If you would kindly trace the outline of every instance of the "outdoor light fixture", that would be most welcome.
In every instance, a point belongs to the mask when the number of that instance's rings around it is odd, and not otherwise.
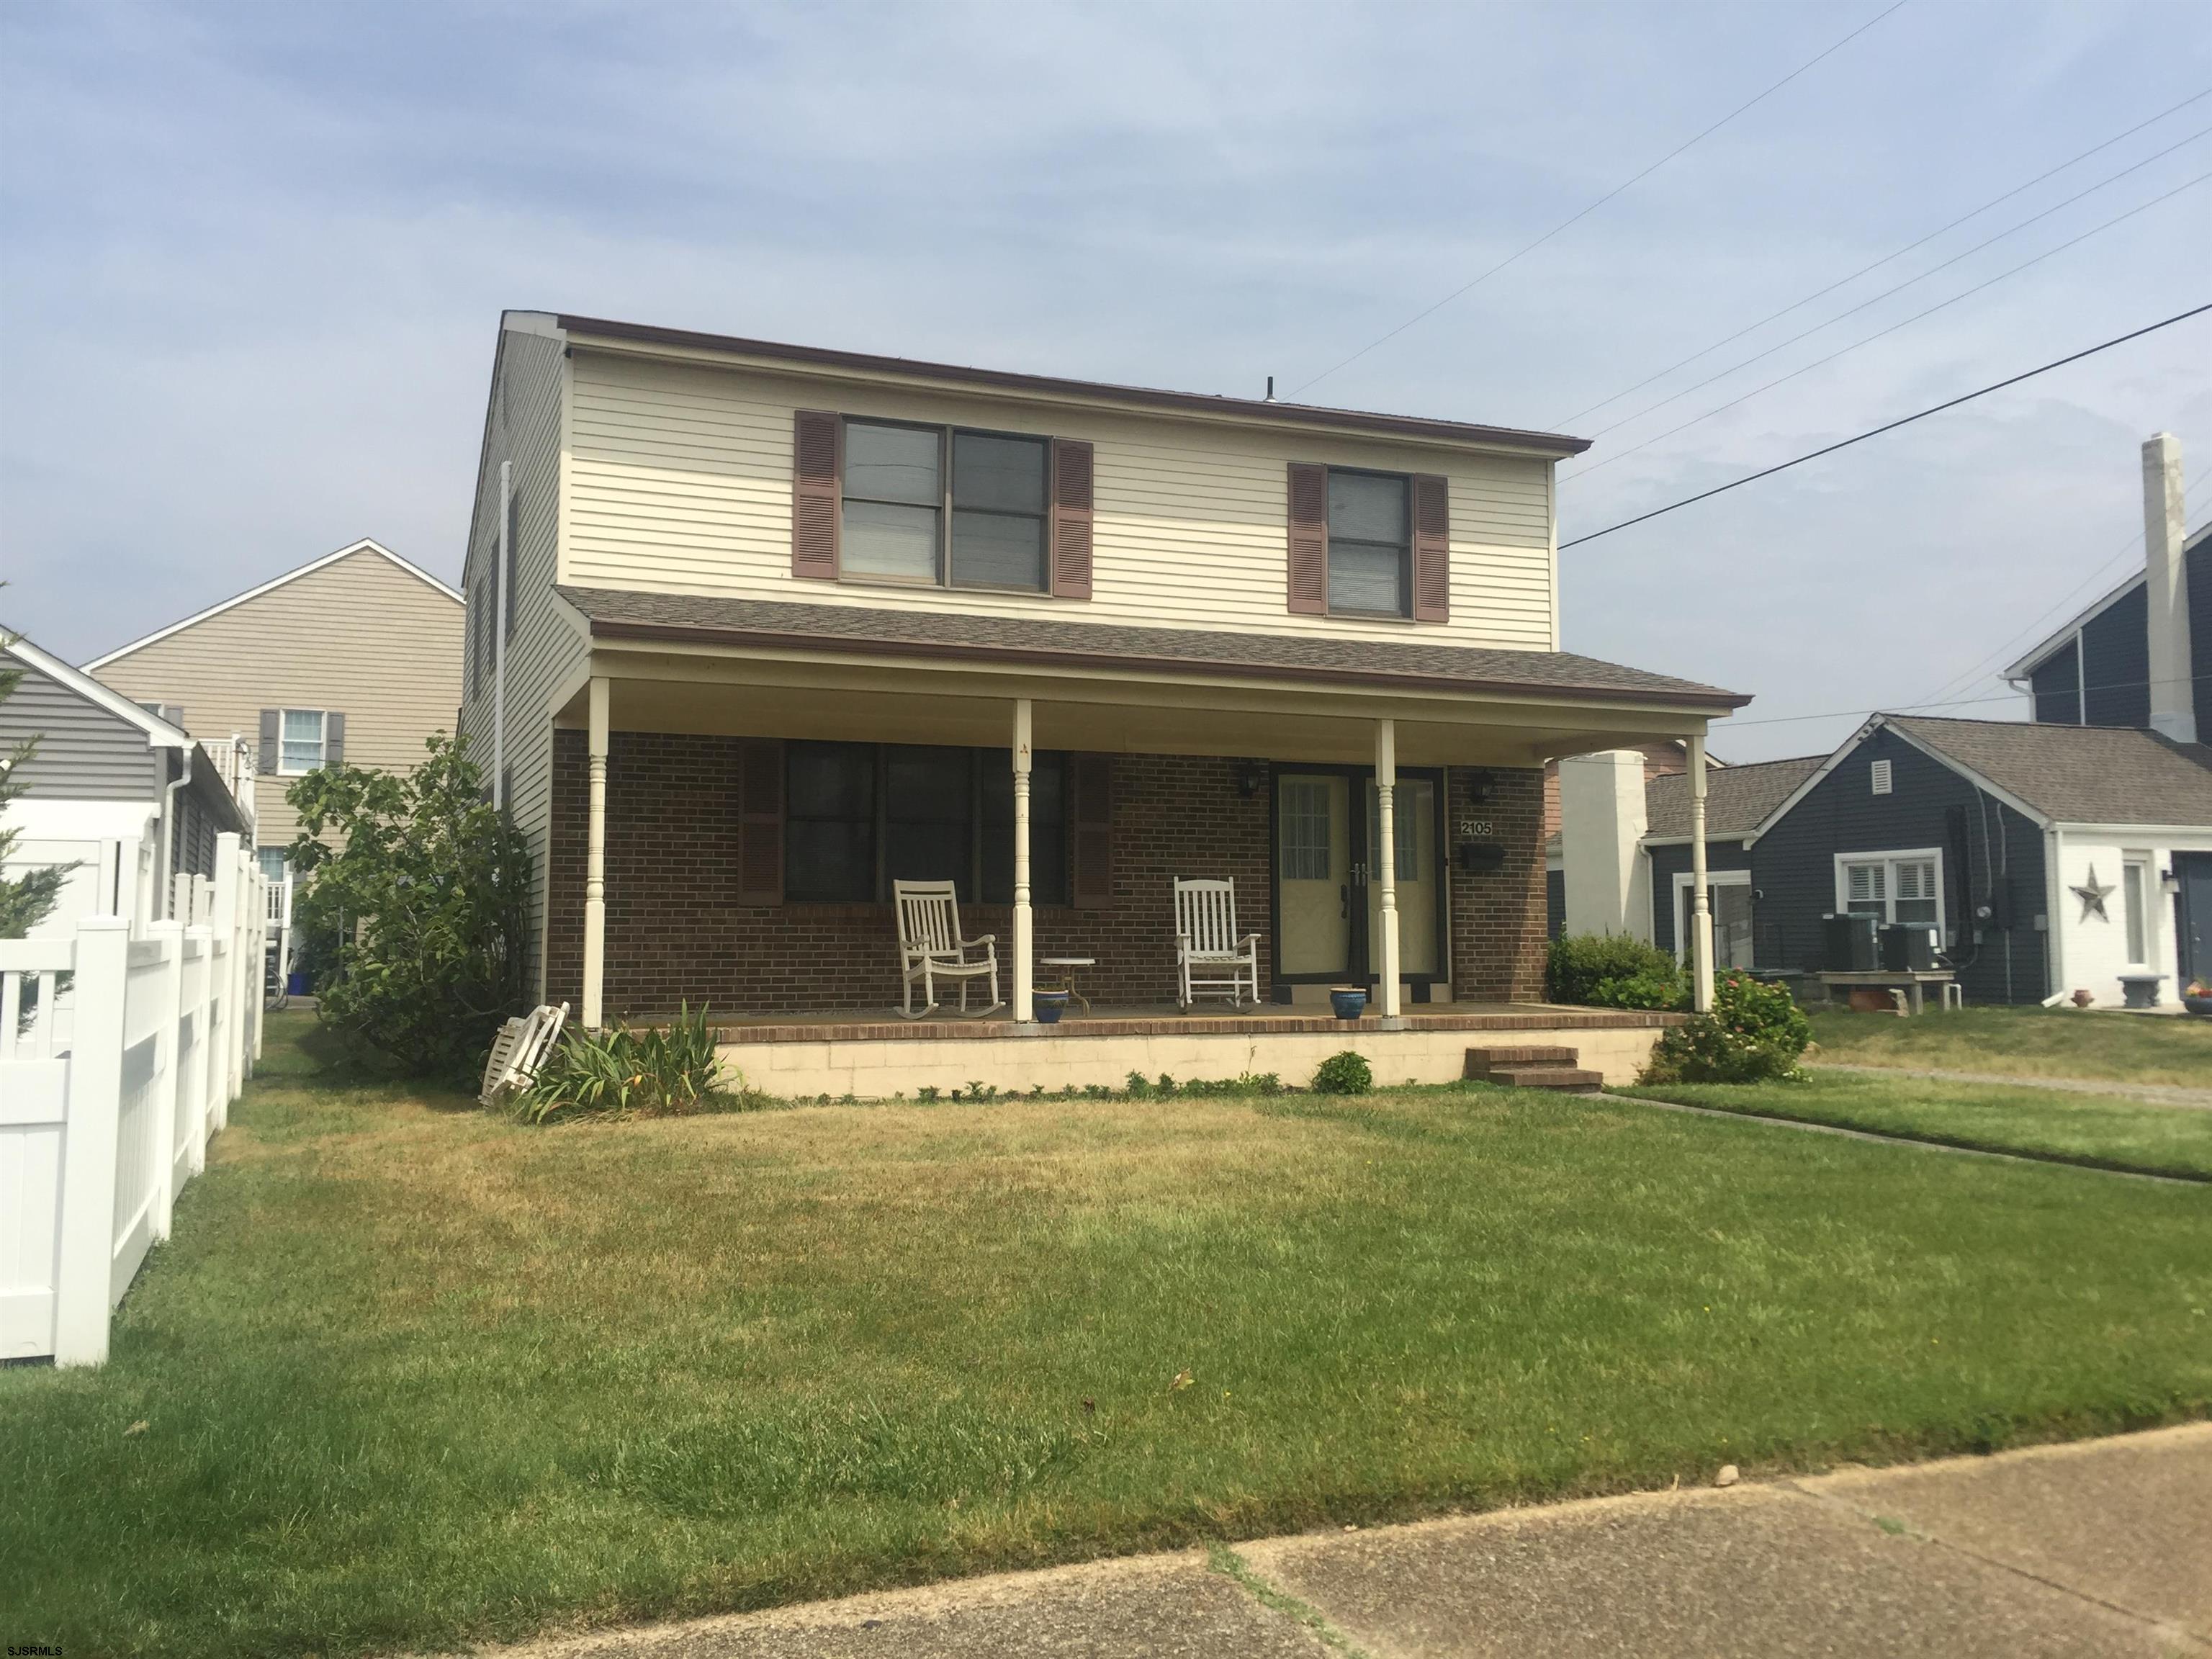
[[[1235,779],[1241,797],[1246,799],[1253,799],[1264,785],[1267,774],[1267,763],[1261,761],[1247,759],[1236,763]]]

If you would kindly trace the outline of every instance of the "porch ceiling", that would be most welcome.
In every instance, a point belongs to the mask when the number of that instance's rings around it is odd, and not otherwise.
[[[1560,699],[1534,687],[1522,695],[1432,693],[1102,671],[1000,671],[988,665],[694,647],[640,649],[598,644],[556,723],[581,728],[590,676],[610,679],[610,724],[615,730],[1005,747],[1012,701],[1031,698],[1037,747],[1103,753],[1249,756],[1281,761],[1362,764],[1374,758],[1376,719],[1395,719],[1401,764],[1527,767],[1559,756],[1702,732],[1709,710]]]

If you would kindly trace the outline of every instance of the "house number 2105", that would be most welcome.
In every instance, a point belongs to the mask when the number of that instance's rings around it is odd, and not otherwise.
[[[1492,820],[1462,819],[1459,827],[1459,836],[1461,839],[1470,839],[1490,836],[1495,833]]]

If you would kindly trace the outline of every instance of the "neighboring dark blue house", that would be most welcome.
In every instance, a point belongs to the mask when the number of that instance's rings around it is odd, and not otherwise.
[[[2146,571],[2139,570],[2062,626],[2005,671],[2002,678],[2030,691],[2037,723],[2142,727],[2154,726],[2150,686],[2149,630],[2152,625]],[[2193,709],[2196,738],[2212,736],[2212,525],[2186,539],[2182,550],[2189,679],[2188,696],[2177,699]]]
[[[1970,1003],[2030,1003],[2086,988],[2102,1004],[2122,1000],[2122,974],[2162,973],[2166,1001],[2189,979],[2212,979],[2212,746],[2179,744],[2148,730],[1876,714],[1832,755],[1730,768],[1708,777],[1708,842],[1717,965],[1801,971],[1822,968],[1824,918],[1847,910],[1937,928]],[[1652,939],[1678,953],[1688,871],[1688,779],[1674,775],[1647,784]]]

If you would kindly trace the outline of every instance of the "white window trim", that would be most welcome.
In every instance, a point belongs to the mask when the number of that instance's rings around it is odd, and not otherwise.
[[[2131,924],[2139,933],[2143,945],[2141,959],[2129,961],[2125,965],[2129,971],[2151,971],[2151,962],[2161,953],[2157,924],[2159,899],[2163,890],[2156,855],[2142,850],[2123,852],[2120,896],[2123,908],[2122,928],[2123,951],[2126,947],[2126,936]],[[2140,915],[2131,914],[2127,903],[2126,873],[2130,867],[2140,872],[2138,890],[2142,901]]]
[[[1677,872],[1673,874],[1674,935],[1674,952],[1679,962],[1686,964],[1692,889],[1694,878],[1692,872]],[[1738,885],[1750,887],[1752,879],[1751,872],[1747,870],[1709,870],[1706,881],[1709,888]]]
[[[329,711],[325,709],[280,708],[276,737],[276,773],[281,776],[304,776],[320,767],[327,757],[329,739]],[[286,726],[289,714],[294,713],[316,714],[320,723],[318,746],[319,758],[314,767],[294,767],[287,764],[284,757]]]
[[[1839,915],[1849,910],[1847,867],[1853,865],[1881,862],[1889,866],[1900,862],[1934,861],[1936,919],[1932,925],[1937,929],[1939,940],[1948,939],[1946,868],[1942,848],[1923,848],[1898,849],[1881,848],[1864,849],[1833,854],[1834,912]],[[1893,875],[1885,874],[1884,923],[1893,923],[1897,896]]]

